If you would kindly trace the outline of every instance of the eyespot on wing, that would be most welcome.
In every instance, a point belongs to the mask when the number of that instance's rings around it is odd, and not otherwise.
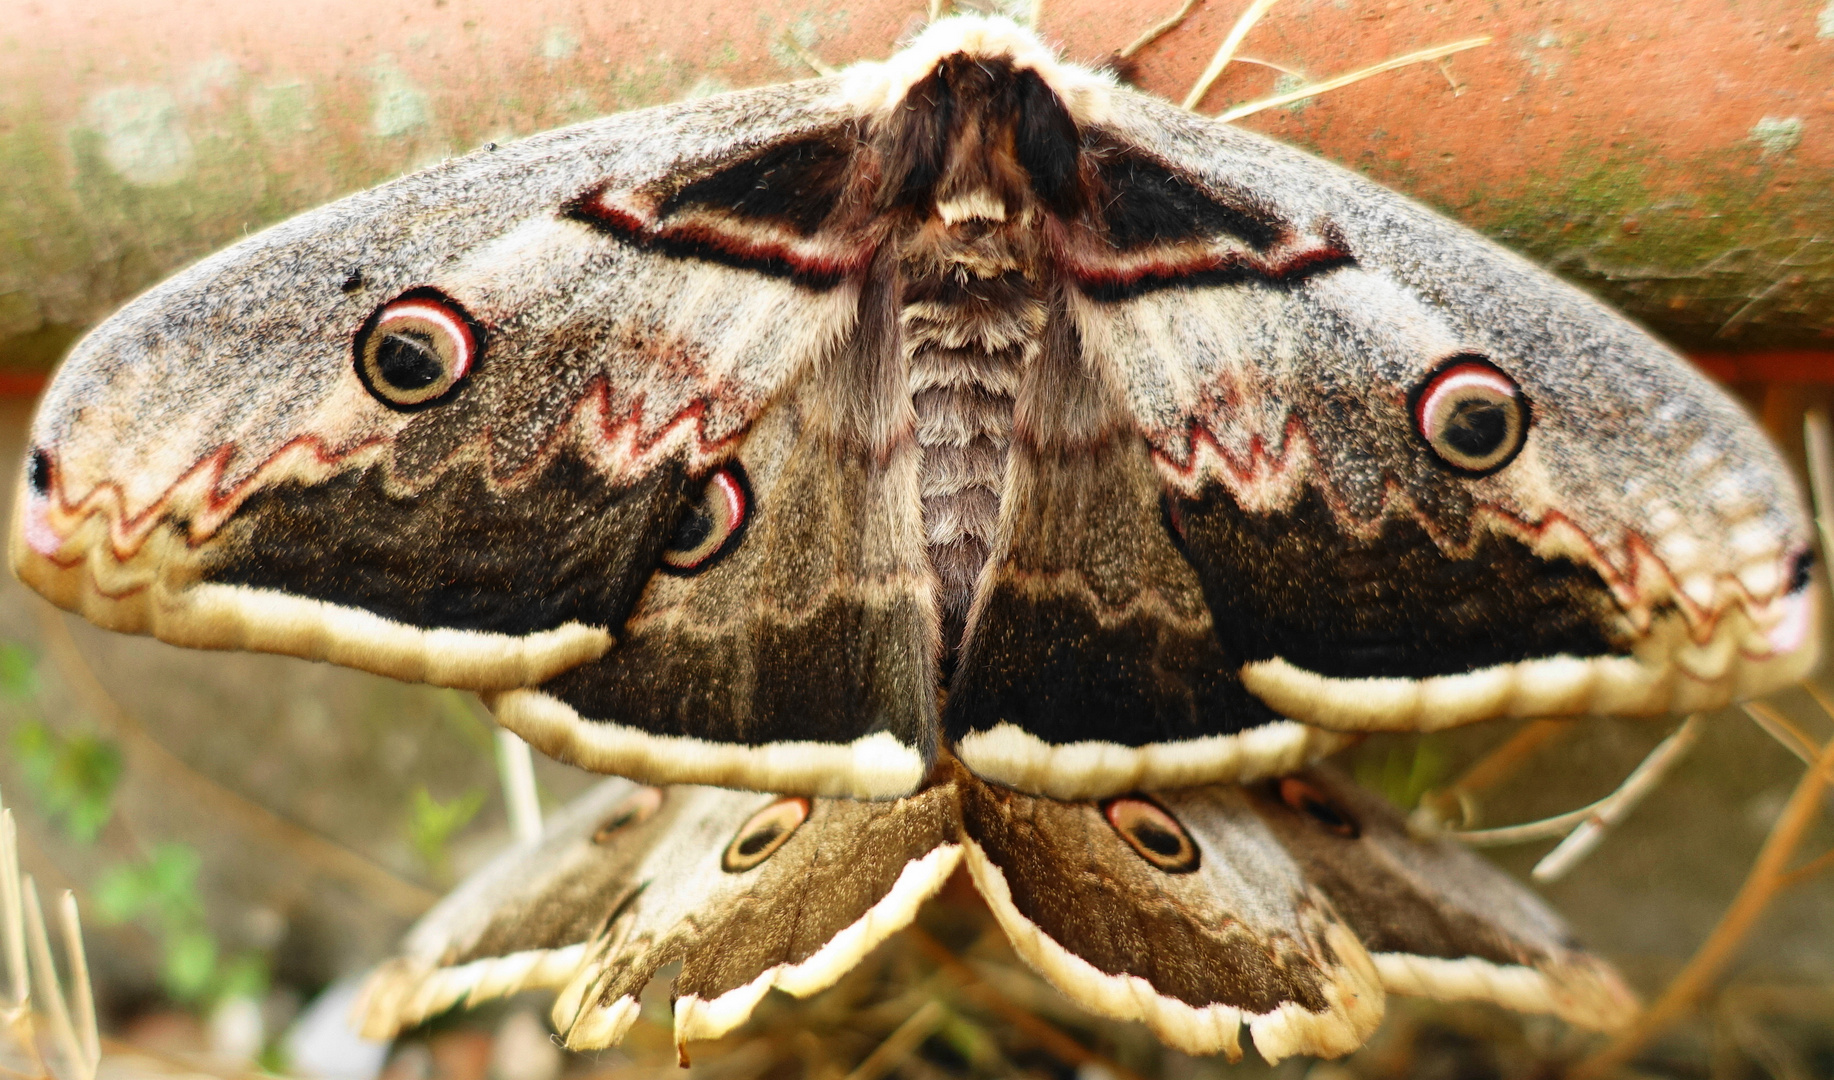
[[[1138,796],[1128,796],[1109,800],[1102,804],[1103,815],[1115,832],[1147,862],[1159,870],[1173,874],[1189,873],[1199,868],[1201,857],[1195,842],[1178,820],[1154,802]]]
[[[812,806],[810,798],[797,796],[777,800],[756,813],[741,826],[721,856],[721,868],[728,873],[740,873],[756,868],[783,846],[808,817]]]
[[[417,411],[437,404],[451,396],[478,365],[484,338],[480,325],[456,302],[435,289],[414,289],[378,307],[357,334],[353,345],[355,370],[368,392],[385,406],[398,411]]]
[[[1443,464],[1457,472],[1473,476],[1489,475],[1509,465],[1526,442],[1531,419],[1528,401],[1515,380],[1486,359],[1475,354],[1460,354],[1438,365],[1411,393],[1409,411],[1417,433]]]

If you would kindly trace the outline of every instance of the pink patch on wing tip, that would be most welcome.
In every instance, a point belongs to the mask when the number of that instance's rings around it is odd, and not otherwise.
[[[1766,631],[1766,637],[1775,655],[1781,655],[1795,652],[1806,643],[1815,620],[1814,589],[1803,589],[1779,598],[1775,603],[1781,606],[1781,615],[1777,622]]]
[[[35,552],[47,558],[54,558],[63,545],[63,539],[49,523],[49,497],[44,495],[32,494],[27,497],[22,533],[29,547]]]

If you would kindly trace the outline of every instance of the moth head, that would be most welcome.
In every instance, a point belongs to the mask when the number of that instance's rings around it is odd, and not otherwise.
[[[436,290],[422,288],[404,293],[376,308],[354,339],[354,362],[357,375],[371,395],[387,407],[401,412],[428,408],[449,398],[475,369],[484,343],[481,328],[460,305]]]
[[[676,576],[689,576],[707,570],[738,545],[751,515],[752,493],[742,465],[735,461],[717,469],[708,476],[699,492],[690,496],[690,502],[679,519],[662,555],[662,570]]]
[[[1138,796],[1126,796],[1109,800],[1102,804],[1103,815],[1114,830],[1144,860],[1161,871],[1172,874],[1188,873],[1197,870],[1201,861],[1199,850],[1189,834],[1173,815],[1151,800]]]
[[[1517,456],[1526,441],[1532,417],[1528,400],[1514,379],[1481,355],[1467,353],[1453,356],[1435,367],[1410,393],[1409,412],[1416,432],[1445,467],[1467,476],[1485,476],[1504,468]]]
[[[811,810],[811,799],[799,796],[779,799],[756,813],[743,824],[722,854],[720,867],[728,873],[741,873],[759,866],[784,845],[808,817]]]

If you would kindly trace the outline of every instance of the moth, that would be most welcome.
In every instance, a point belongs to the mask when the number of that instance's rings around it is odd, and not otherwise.
[[[637,1018],[640,993],[664,965],[679,963],[672,1008],[678,1045],[735,1029],[772,987],[805,996],[832,984],[877,944],[905,926],[958,865],[964,865],[1018,954],[1073,1000],[1099,1014],[1142,1021],[1169,1044],[1189,1053],[1242,1056],[1241,1028],[1269,1062],[1294,1054],[1337,1056],[1359,1047],[1383,1017],[1385,992],[1485,1001],[1607,1030],[1634,1016],[1635,1000],[1611,968],[1576,946],[1564,925],[1529,892],[1473,853],[1444,840],[1415,839],[1388,804],[1324,769],[1251,785],[1215,785],[1070,803],[989,785],[947,759],[943,775],[916,795],[895,802],[780,796],[706,787],[654,788],[610,778],[558,815],[538,845],[507,850],[442,902],[411,933],[401,954],[371,974],[358,1006],[367,1036],[381,1039],[444,1010],[535,989],[557,990],[552,1020],[572,1050],[617,1043]]]
[[[890,59],[827,77],[632,112],[468,154],[273,227],[151,289],[82,340],[47,392],[33,425],[9,552],[21,579],[100,624],[197,647],[271,650],[486,693],[502,723],[554,757],[651,784],[708,784],[802,796],[903,797],[951,756],[980,778],[1027,793],[1078,799],[1287,774],[1366,730],[1433,730],[1492,717],[1699,710],[1799,679],[1815,661],[1810,536],[1799,494],[1777,454],[1736,404],[1626,320],[1477,236],[1351,173],[1068,64],[1011,21],[968,17],[937,22]]]

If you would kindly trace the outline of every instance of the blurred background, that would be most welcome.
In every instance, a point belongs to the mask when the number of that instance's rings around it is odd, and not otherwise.
[[[260,1069],[337,1080],[552,1080],[559,1076],[677,1075],[664,984],[623,1050],[566,1056],[548,1042],[543,1001],[518,1001],[437,1022],[389,1047],[358,1042],[340,1024],[351,986],[441,892],[510,841],[489,718],[472,697],[282,658],[191,652],[102,632],[54,611],[8,578],[0,584],[0,792],[19,815],[21,859],[47,894],[71,888],[82,905],[107,1049],[103,1071],[239,1077]],[[626,108],[784,79],[884,53],[925,19],[920,3],[864,0],[837,5],[575,0],[0,0],[0,459],[13,477],[34,394],[82,331],[144,287],[208,252],[296,212],[469,148]],[[1804,411],[1834,405],[1834,0],[1434,0],[1283,0],[1254,30],[1199,108],[1210,113],[1418,49],[1487,34],[1492,44],[1256,114],[1243,122],[1427,201],[1628,311],[1740,395],[1798,461]],[[773,996],[746,1029],[695,1053],[694,1076],[1200,1076],[1264,1071],[1164,1052],[1140,1027],[1093,1021],[1024,972],[967,890],[952,889],[924,915],[924,934],[891,941],[838,988],[804,1003]],[[1544,893],[1645,995],[1658,995],[1720,920],[1803,771],[1796,758],[1737,711],[1713,717],[1693,754],[1589,859]],[[1802,879],[1776,897],[1700,1008],[1636,1059],[1639,1074],[1712,1078],[1834,1076],[1834,872]],[[1556,1023],[1483,1008],[1397,1002],[1371,1047],[1340,1063],[1289,1062],[1273,1071],[1296,1078],[1549,1076],[1599,1044]],[[1610,791],[1674,725],[1592,720],[1563,727],[1515,770],[1467,799],[1476,826],[1524,821],[1580,806]],[[1432,738],[1378,737],[1345,754],[1345,766],[1405,809],[1457,781],[1520,728],[1487,725]],[[1178,1],[1044,0],[1038,22],[1075,60],[1109,61]],[[1181,100],[1244,5],[1204,0],[1185,23],[1119,65],[1143,88]],[[551,810],[592,782],[587,774],[538,760],[540,797]],[[1804,691],[1773,703],[1818,741],[1834,729]],[[1550,843],[1491,851],[1523,875]],[[1799,859],[1834,845],[1825,811]]]

